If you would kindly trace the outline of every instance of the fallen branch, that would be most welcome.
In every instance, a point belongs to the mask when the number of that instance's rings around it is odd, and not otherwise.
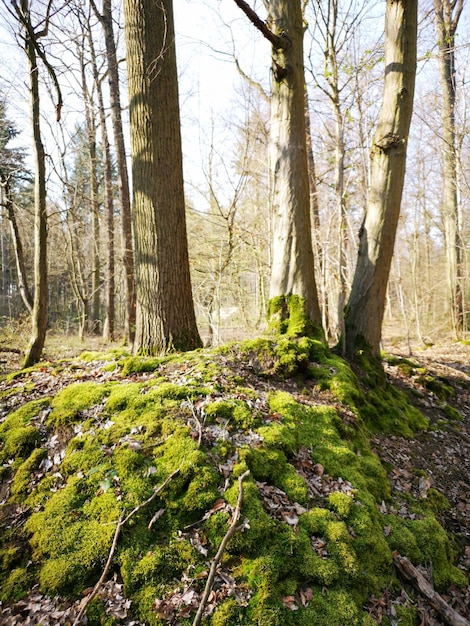
[[[451,607],[434,589],[432,585],[413,565],[407,558],[395,553],[393,558],[395,566],[403,577],[410,581],[421,594],[428,600],[430,604],[444,619],[450,626],[470,626],[470,622]]]
[[[239,488],[237,504],[232,516],[232,520],[229,528],[221,543],[217,552],[212,562],[209,574],[206,583],[204,591],[199,607],[192,626],[197,626],[200,624],[207,601],[211,592],[217,567],[220,561],[228,542],[237,529],[237,525],[240,515],[243,496],[243,482],[250,472],[249,469],[238,478]]]
[[[108,573],[117,545],[121,531],[125,524],[139,511],[153,501],[162,490],[167,486],[170,481],[180,473],[181,466],[171,474],[170,474],[162,484],[155,488],[153,494],[146,500],[137,506],[124,518],[124,511],[120,517],[117,524],[112,544],[105,567],[98,581],[95,585],[91,593],[85,597],[82,601],[80,609],[73,623],[73,626],[78,626],[85,612],[87,607],[99,591]]]

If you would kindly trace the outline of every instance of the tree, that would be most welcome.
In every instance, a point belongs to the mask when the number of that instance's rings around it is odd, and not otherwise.
[[[407,144],[412,112],[416,70],[417,14],[417,0],[387,0],[385,23],[385,73],[382,105],[371,151],[371,179],[368,204],[359,237],[358,259],[345,317],[346,340],[345,351],[351,356],[364,341],[374,356],[379,354],[386,293],[398,222],[405,173]]]
[[[132,344],[134,339],[136,318],[135,299],[134,253],[132,239],[132,220],[128,173],[122,121],[119,82],[119,77],[116,44],[113,27],[111,0],[103,0],[103,7],[101,15],[93,0],[91,0],[92,7],[102,26],[105,37],[109,89],[112,121],[117,163],[118,184],[121,208],[121,229],[123,253],[123,261],[125,278],[126,302],[125,333],[128,343]]]
[[[301,299],[306,317],[316,325],[321,326],[321,316],[314,273],[314,258],[312,245],[305,117],[305,88],[303,46],[304,27],[300,0],[272,0],[266,3],[268,11],[267,21],[263,22],[244,0],[235,0],[236,4],[241,8],[252,22],[272,44],[272,86],[271,101],[270,162],[272,181],[273,245],[269,316],[273,318],[289,316],[288,298],[295,295]]]
[[[455,63],[455,34],[463,8],[464,0],[434,0],[434,5],[438,37],[440,82],[442,95],[441,116],[442,124],[443,162],[444,191],[442,200],[446,256],[448,294],[454,331],[458,335],[464,326],[462,261],[463,249],[461,235],[461,228],[459,217],[456,130],[455,112],[456,102]]]
[[[45,19],[39,23],[44,27],[40,30],[35,30],[32,21],[29,0],[21,0],[19,5],[14,0],[12,4],[23,29],[24,37],[24,47],[27,57],[29,66],[30,86],[31,117],[35,159],[35,222],[34,226],[35,240],[34,273],[34,301],[32,315],[32,334],[25,356],[24,367],[30,366],[40,360],[44,346],[47,326],[48,296],[47,251],[47,216],[45,151],[41,136],[38,57],[42,60],[53,80],[58,93],[57,116],[59,121],[62,102],[60,89],[53,69],[48,62],[44,52],[38,43],[39,39],[47,34],[49,25],[51,2],[47,6]]]
[[[5,102],[0,100],[0,182],[3,204],[5,208],[10,225],[14,248],[17,272],[18,288],[24,304],[30,315],[33,310],[33,298],[29,286],[22,242],[16,217],[14,205],[13,181],[24,168],[22,151],[13,150],[6,145],[19,133],[16,127],[7,119]],[[2,272],[5,273],[5,266],[4,259],[2,259]]]
[[[137,353],[152,354],[163,353],[171,349],[186,350],[202,346],[197,328],[192,297],[188,255],[182,163],[179,104],[172,0],[124,0],[132,157],[133,202],[136,250],[137,305],[136,334],[134,348]]]

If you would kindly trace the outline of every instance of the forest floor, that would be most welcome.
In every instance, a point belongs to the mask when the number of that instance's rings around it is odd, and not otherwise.
[[[458,567],[470,576],[470,346],[453,344],[416,351],[416,356],[409,357],[397,347],[390,347],[388,352],[393,358],[383,362],[389,382],[406,391],[412,401],[429,419],[432,428],[411,438],[386,435],[373,435],[372,442],[374,449],[387,469],[392,491],[398,503],[402,494],[424,499],[432,486],[448,498],[449,508],[440,516],[440,521],[446,530],[454,535],[459,549]],[[72,605],[65,610],[60,601],[45,597],[37,588],[15,606],[0,606],[0,625],[29,624],[64,624],[72,622],[77,609]],[[113,372],[104,373],[83,361],[74,361],[75,354],[84,346],[73,346],[66,355],[73,367],[67,367],[62,359],[62,374],[52,374],[52,368],[48,364],[34,374],[34,388],[22,397],[21,402],[53,395],[73,380],[113,380]],[[401,598],[385,590],[380,598],[370,598],[369,613],[379,625],[387,618],[390,624],[398,624],[396,606],[409,600],[404,586]],[[113,613],[120,624],[139,624],[126,618],[126,600],[122,594],[122,585],[112,581],[105,586],[109,601],[115,605]],[[466,590],[448,589],[442,598],[463,617],[470,621],[470,585]],[[418,597],[417,603],[422,626],[436,626],[445,623],[424,597]],[[0,375],[20,369],[20,355],[3,349],[0,355]],[[424,367],[434,380],[443,381],[448,391],[447,397],[427,387],[420,372]],[[294,395],[301,392],[287,381],[283,385]],[[460,420],[449,414],[448,406],[454,407],[460,414]],[[8,413],[13,407],[1,406],[1,415]],[[422,567],[421,572],[430,579],[432,572]],[[5,381],[0,383],[4,389],[9,384]]]

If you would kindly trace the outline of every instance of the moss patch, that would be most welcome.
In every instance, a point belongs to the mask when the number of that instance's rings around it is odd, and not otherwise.
[[[206,622],[213,625],[242,626],[372,625],[371,619],[364,607],[370,594],[379,595],[393,577],[392,550],[397,550],[419,564],[433,563],[434,581],[439,588],[466,582],[454,565],[453,546],[431,512],[443,510],[443,500],[431,493],[414,520],[381,513],[380,502],[392,500],[386,472],[369,446],[370,427],[409,435],[427,422],[410,407],[406,397],[395,390],[365,357],[360,365],[367,374],[360,380],[348,363],[330,352],[319,336],[297,336],[305,321],[293,301],[278,304],[292,309],[281,336],[272,336],[199,354],[154,358],[115,355],[110,362],[121,368],[122,382],[72,384],[53,398],[32,402],[9,414],[0,427],[0,454],[8,463],[3,477],[11,481],[7,506],[22,506],[27,518],[16,535],[6,528],[0,543],[0,580],[3,600],[15,599],[38,581],[43,592],[79,597],[83,589],[96,583],[106,561],[118,519],[145,502],[177,467],[180,473],[123,527],[109,575],[119,574],[137,619],[154,626],[166,623],[154,608],[186,587],[196,594],[202,593],[209,565],[228,529],[238,496],[238,477],[248,468],[251,474],[245,482],[240,527],[228,543],[219,567],[245,598],[240,602],[217,589],[217,606]],[[49,471],[41,461],[51,454],[47,444],[55,433],[67,448],[59,467]],[[112,624],[97,600],[87,609],[90,623]],[[175,617],[182,624],[191,624],[195,611],[190,608]],[[39,427],[37,416],[51,404],[51,412]],[[403,621],[413,617],[403,609]]]

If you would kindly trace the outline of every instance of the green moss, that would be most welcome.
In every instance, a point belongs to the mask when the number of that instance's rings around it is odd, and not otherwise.
[[[417,382],[436,395],[440,400],[446,400],[454,396],[455,392],[454,388],[450,385],[448,380],[442,377],[434,377],[428,372],[423,374],[416,379]]]
[[[38,447],[31,454],[26,461],[25,461],[19,466],[10,489],[11,496],[11,500],[18,502],[25,498],[29,491],[33,471],[39,467],[41,460],[47,456],[47,451]]]
[[[5,460],[9,459],[13,459],[17,462],[29,455],[32,451],[40,442],[40,435],[38,430],[33,426],[25,426],[27,427],[12,428],[5,434],[3,450],[1,452],[1,458]]]
[[[110,546],[116,523],[119,516],[119,506],[113,493],[109,492],[94,496],[86,487],[83,480],[74,479],[68,483],[66,487],[55,493],[49,500],[42,511],[34,513],[26,522],[25,529],[31,536],[30,542],[34,550],[33,559],[43,561],[40,571],[40,580],[42,589],[50,594],[76,592],[92,582],[97,573],[104,565]]]
[[[162,358],[160,357],[131,356],[123,360],[122,367],[122,375],[127,376],[140,373],[156,371],[162,362]]]
[[[17,601],[26,595],[32,580],[31,574],[28,572],[26,568],[15,568],[3,582],[0,588],[0,600],[5,602],[9,600]]]
[[[452,420],[457,421],[462,421],[462,418],[463,419],[461,414],[457,409],[450,405],[446,403],[444,407],[444,411],[447,417]]]
[[[421,553],[421,563],[432,563],[432,570],[434,583],[438,589],[443,589],[452,584],[461,587],[468,585],[468,581],[464,573],[453,565],[456,554],[452,548],[448,537],[444,530],[432,515],[427,515],[423,520],[410,520],[409,527],[415,537],[419,549]]]
[[[312,607],[309,612],[312,620],[311,623],[317,626],[354,626],[358,626],[363,623],[363,616],[361,611],[358,607],[354,597],[346,590],[328,590],[324,593],[321,589],[315,589],[313,598],[311,603]]]
[[[221,603],[216,609],[210,619],[211,626],[242,626],[247,623],[245,618],[243,609],[235,599],[229,597],[229,599]]]
[[[0,426],[0,438],[3,438],[4,434],[8,432],[11,429],[25,426],[29,424],[33,418],[37,417],[42,409],[47,407],[51,401],[47,398],[34,400],[27,403],[18,409],[8,415]]]
[[[89,604],[86,611],[87,623],[91,626],[113,626],[118,623],[114,618],[106,613],[105,608],[103,604],[99,599],[95,597]]]
[[[232,430],[237,429],[248,429],[253,428],[260,423],[260,419],[257,417],[256,413],[245,401],[233,399],[221,400],[208,404],[205,408],[206,419],[207,423],[212,423],[216,422],[223,423],[224,427]]]
[[[334,492],[329,495],[327,499],[330,506],[337,514],[340,518],[345,519],[348,517],[354,504],[354,499],[350,496],[341,492]]]
[[[101,383],[87,382],[82,383],[75,383],[64,388],[56,395],[51,404],[52,410],[48,417],[47,422],[49,426],[57,427],[70,425],[80,419],[80,412],[100,403],[109,392],[109,385]]]
[[[0,550],[0,571],[5,572],[13,569],[13,566],[17,564],[21,557],[21,552],[19,547],[15,545],[8,545]]]
[[[268,308],[269,332],[293,337],[306,336],[314,337],[318,339],[323,338],[323,334],[317,325],[313,323],[306,311],[305,299],[297,295],[289,294],[291,295],[279,296],[271,299],[268,304]]]

